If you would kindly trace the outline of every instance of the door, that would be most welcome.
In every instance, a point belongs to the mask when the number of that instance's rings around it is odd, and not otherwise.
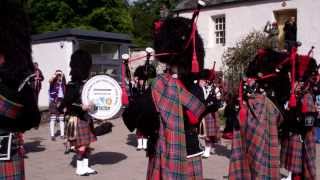
[[[274,11],[274,15],[278,25],[279,33],[279,47],[282,49],[284,49],[284,33],[283,29],[286,22],[291,17],[295,17],[297,23],[297,9],[286,9],[284,10]]]

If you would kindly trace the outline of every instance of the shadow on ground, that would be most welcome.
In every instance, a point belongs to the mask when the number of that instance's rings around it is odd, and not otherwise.
[[[230,150],[225,146],[220,144],[216,144],[214,147],[215,150],[215,154],[219,156],[223,156],[229,159],[231,155],[231,150]]]
[[[124,154],[116,152],[100,152],[90,155],[90,165],[95,165],[97,164],[102,165],[115,164],[123,160],[127,159],[127,156]],[[76,155],[74,155],[70,163],[74,168],[76,165]]]
[[[128,134],[127,141],[126,145],[127,143],[128,145],[136,147],[137,145],[137,141],[136,134]]]
[[[41,146],[41,142],[45,139],[41,138],[33,138],[30,140],[34,140],[32,142],[28,142],[24,143],[25,154],[32,153],[42,152],[43,151],[47,149],[42,145]]]
[[[111,123],[107,121],[108,122],[96,122],[95,125],[94,131],[96,136],[101,136],[109,133],[112,132],[112,127],[115,126]]]

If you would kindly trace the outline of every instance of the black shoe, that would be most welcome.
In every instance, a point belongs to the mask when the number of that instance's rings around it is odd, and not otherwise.
[[[52,136],[51,139],[51,141],[55,141],[56,140],[54,136]]]
[[[70,149],[66,149],[64,152],[64,154],[68,154],[72,151]]]

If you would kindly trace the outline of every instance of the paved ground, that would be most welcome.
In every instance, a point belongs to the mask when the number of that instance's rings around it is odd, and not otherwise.
[[[25,145],[27,153],[26,164],[26,175],[28,180],[72,180],[77,179],[100,180],[141,180],[145,179],[147,167],[147,159],[144,152],[140,151],[136,151],[135,144],[136,146],[135,136],[126,129],[120,119],[110,121],[113,125],[112,132],[98,137],[98,141],[91,146],[96,150],[93,151],[91,159],[92,167],[97,170],[99,174],[87,177],[79,177],[75,175],[75,169],[73,166],[75,163],[74,154],[64,155],[64,149],[63,140],[51,141],[49,138],[49,133],[47,124],[43,124],[38,130],[33,130],[26,133],[25,138]],[[210,180],[223,180],[227,174],[228,166],[228,155],[231,153],[229,149],[222,145],[218,145],[216,149],[216,154],[203,161],[205,179]],[[320,164],[319,159],[317,162],[318,168]],[[320,147],[318,144],[318,150]],[[318,175],[320,172],[318,169]]]

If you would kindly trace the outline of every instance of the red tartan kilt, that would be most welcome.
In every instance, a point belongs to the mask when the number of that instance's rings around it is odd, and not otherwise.
[[[288,170],[294,173],[302,173],[302,163],[303,165],[302,158],[302,153],[303,145],[300,140],[300,138],[298,135],[295,135],[291,136],[282,140],[281,145],[281,165]]]
[[[195,157],[188,159],[189,163],[187,174],[189,175],[190,179],[198,180],[202,180],[203,179],[203,175],[202,164],[201,156],[196,156],[198,157]]]
[[[8,161],[1,161],[0,159],[0,180],[24,180],[25,178],[24,161],[23,157],[23,153],[18,152],[10,158],[12,159]]]
[[[93,142],[95,142],[97,139],[93,132],[92,128],[90,126],[90,121],[85,121],[78,119],[76,127],[76,136],[75,145],[79,147],[80,146],[86,146]]]
[[[218,137],[219,135],[219,128],[220,130],[219,124],[215,116],[215,113],[210,113],[212,114],[208,114],[204,121],[206,130],[205,132],[207,137]]]
[[[181,174],[180,178],[185,177],[185,179],[196,180],[202,180],[203,178],[202,161],[201,156],[197,156],[189,159],[187,159],[187,165],[186,172],[180,172]],[[161,169],[170,168],[168,167],[160,167],[160,161],[161,161],[159,157],[153,156],[155,157],[150,157],[149,160],[147,174],[147,180],[156,180],[167,179],[171,179],[173,178],[173,174],[167,174],[163,171],[161,171]]]

